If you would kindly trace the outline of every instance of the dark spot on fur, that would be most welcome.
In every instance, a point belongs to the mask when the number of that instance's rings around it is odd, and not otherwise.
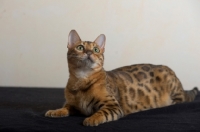
[[[183,102],[183,99],[181,98],[175,98],[174,100],[173,98],[173,103],[179,103]]]
[[[139,86],[143,87],[143,83],[138,83],[138,87]]]
[[[113,79],[116,79],[116,77],[114,73],[112,72],[114,71],[108,71],[107,74],[108,75]]]
[[[134,99],[135,97],[135,91],[132,87],[130,88],[129,89],[129,93],[131,98]]]
[[[145,102],[137,102],[140,107],[138,110],[140,110],[138,111],[144,110],[140,108],[145,106],[143,103]],[[143,99],[144,99],[144,98],[143,97]]]
[[[163,72],[163,69],[160,69],[157,71],[162,72]]]
[[[128,97],[126,95],[125,98],[126,102],[128,102]]]
[[[143,72],[139,72],[136,74],[134,74],[134,77],[139,81],[140,81],[147,78],[147,75]]]
[[[150,83],[154,83],[154,79],[150,79]]]
[[[132,109],[132,105],[129,104],[128,98],[129,97],[125,96],[125,101],[128,107]]]
[[[144,92],[142,90],[138,89],[138,96],[144,96]]]
[[[167,74],[164,75],[164,79],[166,82],[167,78]]]
[[[164,90],[162,86],[161,85],[160,89],[162,92]]]
[[[154,77],[154,73],[152,72],[149,73],[151,77]]]
[[[142,68],[143,70],[148,72],[150,69],[151,68],[147,66],[143,66]]]
[[[144,85],[146,86],[144,86],[147,91],[150,92],[151,92],[151,91],[148,86]]]
[[[158,94],[160,98],[161,94],[160,89],[159,91],[157,87],[152,88],[158,93]]]
[[[127,88],[125,86],[124,91],[126,94],[127,92]]]
[[[138,71],[138,68],[137,67],[131,70],[128,70],[128,72],[131,72]]]
[[[157,92],[158,92],[158,90],[155,86],[153,89]]]
[[[154,102],[157,107],[157,98],[158,97],[154,96]]]
[[[127,80],[132,83],[133,83],[133,79],[132,78],[128,73],[124,72],[123,72],[119,71],[121,72],[117,72],[121,75]]]
[[[124,71],[124,68],[119,68],[114,71]]]
[[[126,110],[126,113],[129,114],[131,112],[128,110]]]
[[[136,111],[138,108],[138,106],[136,104],[135,107]]]
[[[161,82],[161,78],[157,76],[156,79],[157,82]]]
[[[150,98],[147,96],[145,96],[145,102],[148,104],[150,104]]]
[[[172,82],[170,85],[170,88],[172,88]]]
[[[128,69],[132,69],[132,66],[127,66],[124,68]]]

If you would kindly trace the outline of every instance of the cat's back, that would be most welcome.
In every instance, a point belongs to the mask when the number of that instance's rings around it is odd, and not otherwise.
[[[144,85],[156,85],[162,82],[165,82],[170,79],[175,78],[176,78],[175,74],[171,69],[166,66],[162,65],[144,64],[138,64],[134,65],[131,65],[122,67],[109,71],[106,72],[108,77],[109,84],[113,86],[110,87],[115,87],[122,88],[130,86],[133,87],[140,87]]]
[[[112,78],[116,78],[113,76],[117,76],[122,75],[126,76],[126,78],[128,78],[127,76],[134,76],[138,81],[142,81],[141,80],[153,77],[157,75],[158,76],[163,75],[167,76],[167,74],[175,75],[174,74],[174,73],[169,67],[162,65],[146,64],[134,64],[136,65],[131,65],[118,68],[115,69],[110,71],[107,71],[108,75],[114,77]],[[128,80],[130,80],[129,78]]]

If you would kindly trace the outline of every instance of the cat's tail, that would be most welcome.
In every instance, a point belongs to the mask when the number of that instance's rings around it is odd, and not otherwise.
[[[199,90],[198,89],[196,86],[195,88],[191,89],[193,90],[185,91],[185,102],[190,102],[194,100],[197,95]]]

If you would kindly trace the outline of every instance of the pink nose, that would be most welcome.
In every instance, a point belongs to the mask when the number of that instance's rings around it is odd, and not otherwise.
[[[92,53],[92,51],[87,51],[86,53],[87,55],[91,55]]]

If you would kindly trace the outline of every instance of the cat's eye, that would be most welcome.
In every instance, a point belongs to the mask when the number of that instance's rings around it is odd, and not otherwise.
[[[93,52],[99,53],[101,51],[96,47],[95,46],[93,50],[95,51]]]
[[[77,50],[81,51],[85,50],[84,49],[83,45],[80,45],[76,47]]]

